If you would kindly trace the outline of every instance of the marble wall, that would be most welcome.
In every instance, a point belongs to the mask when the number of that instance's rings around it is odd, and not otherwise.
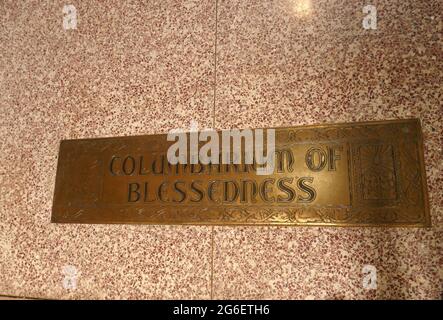
[[[443,58],[442,45],[443,3],[439,0],[418,1],[410,0],[289,0],[267,1],[250,0],[76,1],[22,1],[4,0],[0,5],[0,295],[44,298],[203,299],[268,299],[441,298],[443,277],[443,160]],[[51,224],[50,219],[59,141],[65,139],[164,133],[173,128],[189,126],[191,121],[197,121],[201,127],[232,128],[285,126],[320,123],[406,118],[421,118],[425,140],[425,158],[433,226],[428,229],[400,228],[236,227],[109,225],[73,225]],[[373,264],[378,270],[377,290],[365,290],[362,285],[362,266]],[[371,3],[377,10],[377,30],[366,30],[362,25],[363,7]],[[63,29],[63,7],[72,3],[77,9],[77,29]]]

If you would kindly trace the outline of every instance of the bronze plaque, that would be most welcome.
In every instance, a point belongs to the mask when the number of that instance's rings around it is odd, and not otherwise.
[[[165,135],[157,135],[61,141],[51,222],[62,223],[113,223],[158,224],[233,225],[309,225],[332,226],[395,226],[430,227],[430,218],[424,166],[422,134],[419,119],[387,121],[320,125],[283,128],[275,128],[275,169],[271,175],[257,175],[255,164],[204,164],[171,165],[166,158],[167,148],[175,142],[168,142]]]

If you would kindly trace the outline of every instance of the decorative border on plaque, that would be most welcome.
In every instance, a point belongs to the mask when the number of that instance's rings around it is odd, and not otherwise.
[[[65,205],[54,205],[53,222],[98,223],[142,223],[165,224],[265,225],[322,225],[345,226],[429,226],[430,222],[424,168],[420,165],[423,161],[420,123],[416,120],[382,122],[311,126],[296,128],[276,128],[276,135],[279,147],[292,146],[296,144],[314,142],[345,143],[349,145],[349,172],[351,176],[351,206],[310,206],[295,204],[290,206],[244,205],[214,205],[209,207],[170,205],[122,205],[117,209],[110,206],[97,208],[94,204],[99,201],[101,186],[97,187],[97,181],[101,182],[100,176],[103,169],[103,161],[94,160],[77,175],[78,182],[72,185],[61,176],[57,176],[57,183],[64,191],[56,190],[56,195],[60,200],[74,193],[76,201],[69,202]],[[69,168],[71,158],[80,157],[88,153],[88,149],[102,148],[102,153],[109,149],[122,151],[126,146],[124,141],[116,142],[106,139],[85,140],[67,154],[59,166],[58,171],[63,172]],[[156,136],[128,137],[129,139],[139,138],[141,145],[148,145],[151,152],[162,151],[163,145]],[[105,221],[99,218],[102,210],[112,210],[115,217],[112,221]]]

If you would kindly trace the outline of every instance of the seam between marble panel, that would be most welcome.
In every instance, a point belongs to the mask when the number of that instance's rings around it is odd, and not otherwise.
[[[214,226],[212,226],[211,229],[211,263],[210,282],[210,298],[212,301],[213,297],[213,285],[214,267]]]
[[[213,104],[212,125],[213,129],[215,129],[216,121],[216,100],[217,78],[217,52],[218,30],[218,0],[215,0],[215,29],[214,52],[214,80],[213,87],[214,85],[213,98]],[[210,282],[210,299],[213,300],[213,288],[214,266],[214,225],[211,228],[211,259]]]
[[[215,30],[214,51],[214,78],[213,89],[214,87],[213,94],[213,100],[212,121],[212,125],[213,129],[215,129],[216,119],[215,120],[216,112],[216,99],[217,79],[217,56],[218,26],[218,0],[215,0]]]
[[[0,294],[0,297],[6,298],[23,299],[41,300],[56,300],[52,298],[50,298],[35,297],[25,296],[21,296],[5,294]]]

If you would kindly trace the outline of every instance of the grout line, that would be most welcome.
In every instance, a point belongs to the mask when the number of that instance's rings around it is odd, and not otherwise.
[[[214,53],[214,81],[213,88],[214,86],[213,96],[213,100],[212,121],[212,126],[215,131],[216,115],[216,97],[217,77],[217,57],[218,27],[218,0],[215,0],[215,32]]]
[[[216,117],[216,98],[217,76],[217,58],[218,26],[218,0],[215,0],[215,32],[214,55],[214,76],[213,109],[212,126],[215,131]],[[211,228],[211,262],[210,285],[210,298],[212,301],[214,296],[213,293],[214,266],[214,225]]]
[[[212,301],[213,297],[213,286],[214,268],[214,226],[212,226],[211,229],[211,265],[210,284],[210,298]]]
[[[34,297],[26,296],[20,296],[5,294],[0,294],[0,297],[5,298],[21,299],[36,300],[55,300],[51,298],[49,298]]]

